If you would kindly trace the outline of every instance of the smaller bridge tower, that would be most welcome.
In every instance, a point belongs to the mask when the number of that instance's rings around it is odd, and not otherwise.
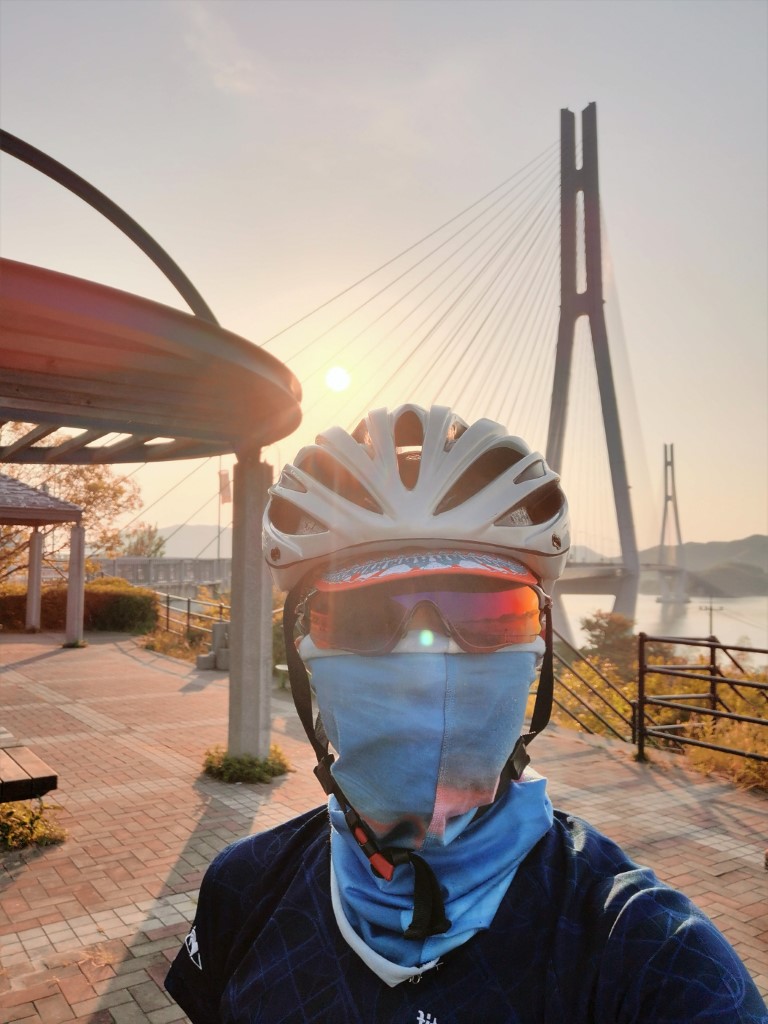
[[[687,579],[676,492],[674,462],[674,444],[664,444],[664,503],[659,550],[659,561],[662,593],[658,599],[663,604],[684,604],[688,602],[686,583]],[[674,535],[671,534],[674,521]]]

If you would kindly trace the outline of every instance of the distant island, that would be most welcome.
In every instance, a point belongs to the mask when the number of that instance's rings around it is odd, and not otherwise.
[[[739,540],[702,543],[685,543],[682,548],[684,564],[687,572],[687,592],[689,596],[723,598],[768,595],[768,535],[752,535]],[[232,533],[230,528],[222,529],[217,543],[217,527],[213,525],[164,526],[158,530],[160,537],[167,538],[165,557],[178,558],[217,558],[231,558]],[[611,562],[616,560],[582,546],[573,546],[570,559],[575,562]],[[649,570],[641,574],[640,589],[642,593],[656,594],[660,592],[659,573]],[[663,559],[659,546],[640,551],[640,565],[657,565],[669,562],[669,558]]]

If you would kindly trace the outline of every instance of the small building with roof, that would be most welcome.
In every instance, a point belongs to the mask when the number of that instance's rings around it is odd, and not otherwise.
[[[73,645],[81,643],[83,639],[85,561],[85,529],[82,525],[82,508],[72,503],[56,498],[42,489],[36,489],[13,477],[0,473],[0,526],[30,526],[26,615],[26,628],[31,631],[39,630],[41,625],[41,604],[43,557],[43,534],[39,528],[50,525],[70,524],[70,553],[67,583],[66,644]]]

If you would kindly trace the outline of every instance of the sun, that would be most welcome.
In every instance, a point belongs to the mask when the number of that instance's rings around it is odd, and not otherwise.
[[[346,390],[350,385],[351,381],[351,377],[348,371],[344,367],[338,366],[334,366],[328,370],[325,376],[325,382],[327,387],[332,391],[339,392]]]

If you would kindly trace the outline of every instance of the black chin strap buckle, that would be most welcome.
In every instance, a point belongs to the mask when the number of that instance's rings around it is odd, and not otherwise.
[[[334,756],[327,752],[324,757],[318,761],[313,770],[324,791],[328,796],[336,794],[338,789],[330,769],[334,761]]]
[[[519,737],[508,761],[509,771],[509,778],[514,781],[518,781],[521,777],[526,767],[531,763],[531,759],[527,751],[527,742],[529,738],[527,735]]]

